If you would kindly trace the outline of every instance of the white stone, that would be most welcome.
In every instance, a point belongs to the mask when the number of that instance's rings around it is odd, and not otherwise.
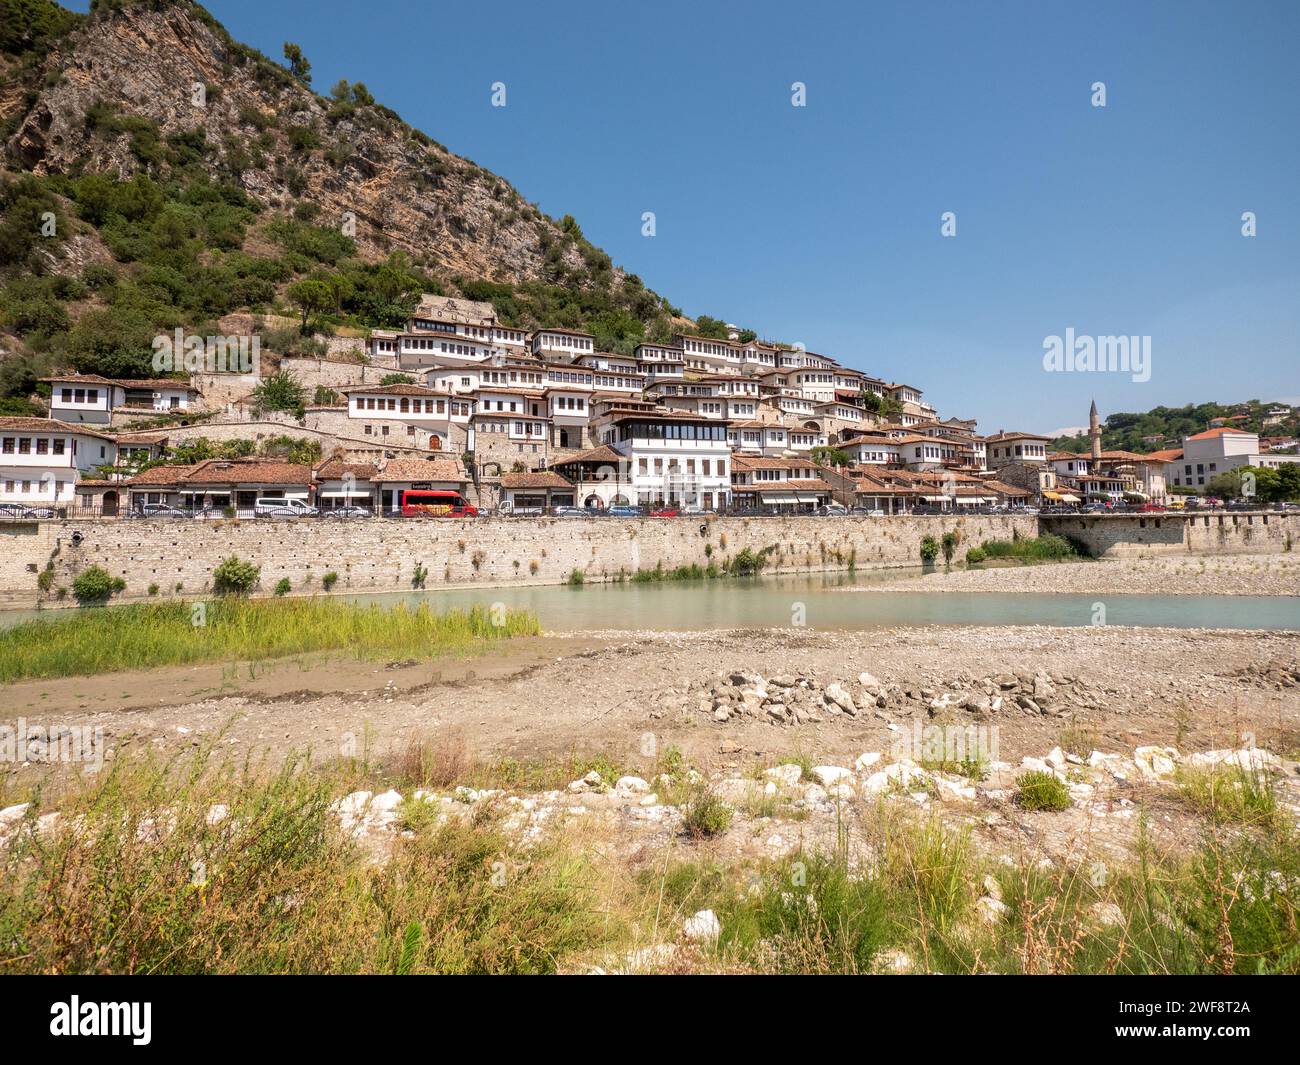
[[[17,823],[22,820],[30,806],[30,803],[22,803],[0,810],[0,826],[6,826]]]
[[[1141,775],[1148,780],[1159,780],[1171,778],[1176,771],[1176,764],[1181,758],[1176,749],[1169,747],[1143,746],[1136,749],[1134,753],[1134,760]]]
[[[909,761],[901,761],[890,765],[868,777],[862,784],[863,791],[868,794],[878,794],[889,790],[896,785],[906,790],[915,783],[928,781],[929,774]]]
[[[852,771],[846,768],[835,766],[824,765],[813,767],[811,771],[812,775],[816,781],[824,786],[829,787],[852,777]]]
[[[683,934],[687,939],[698,942],[712,942],[717,940],[721,932],[720,922],[713,910],[701,910],[685,921],[683,928]]]
[[[976,906],[978,915],[988,923],[993,924],[998,922],[1009,910],[1008,906],[1000,900],[989,895],[985,895],[978,900]]]
[[[864,688],[874,690],[878,689],[882,686],[880,680],[870,673],[865,671],[860,673],[858,678],[859,682]]]
[[[1122,926],[1125,922],[1124,913],[1117,903],[1111,902],[1099,902],[1090,907],[1090,912],[1094,919],[1100,924],[1108,926]]]
[[[802,767],[796,764],[784,764],[764,770],[764,776],[768,779],[786,786],[795,786],[801,781],[803,773]]]
[[[860,772],[881,761],[881,754],[878,752],[865,752],[859,755],[854,764],[855,769]]]
[[[821,786],[817,784],[808,784],[803,791],[803,797],[804,801],[810,804],[820,804],[827,801],[828,797],[827,791]]]
[[[857,715],[857,708],[849,692],[838,682],[833,682],[824,688],[824,696],[827,702],[837,706],[846,713],[853,715]]]
[[[381,815],[393,813],[403,802],[403,797],[400,792],[390,789],[390,790],[374,796],[369,805],[369,814],[374,815]]]
[[[976,788],[968,784],[964,778],[956,778],[935,774],[933,778],[942,801],[974,801],[977,796]]]
[[[642,778],[630,775],[626,775],[618,779],[615,785],[615,790],[624,793],[646,794],[650,792],[651,788],[650,784]]]

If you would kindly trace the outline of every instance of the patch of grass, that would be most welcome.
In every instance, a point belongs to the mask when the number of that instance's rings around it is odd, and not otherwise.
[[[1266,824],[1278,815],[1278,806],[1271,774],[1264,770],[1257,771],[1233,766],[1211,767],[1179,766],[1176,781],[1180,797],[1189,807],[1215,824]]]
[[[931,772],[939,772],[963,777],[976,784],[988,776],[988,763],[986,758],[965,756],[961,758],[947,757],[936,759],[922,759],[917,763],[921,768]]]
[[[123,758],[66,803],[59,827],[43,836],[22,830],[10,840],[0,885],[0,962],[9,973],[535,973],[554,972],[560,957],[598,948],[618,929],[597,890],[602,880],[591,856],[561,838],[550,838],[523,852],[489,822],[440,824],[412,808],[415,838],[397,840],[387,862],[379,866],[338,829],[329,807],[335,793],[329,776],[296,759],[270,775],[199,761],[168,764]],[[218,821],[210,814],[217,802],[228,808]]]
[[[466,652],[487,641],[541,632],[534,614],[508,610],[502,624],[495,624],[489,611],[481,607],[435,614],[427,605],[383,607],[343,603],[324,599],[251,600],[230,597],[206,604],[202,624],[196,624],[189,604],[178,602],[128,605],[34,620],[0,631],[0,683],[35,677],[84,675],[132,669],[234,659],[258,660],[316,651],[347,649],[364,659],[391,655],[409,657],[413,651],[428,656]]]
[[[1072,543],[1066,538],[1052,534],[1044,534],[1037,537],[1018,538],[1011,540],[999,540],[987,541],[980,545],[985,558],[1012,558],[1030,561],[1052,561],[1075,560],[1079,558],[1079,554]]]
[[[695,790],[683,809],[683,828],[690,838],[698,840],[720,835],[730,827],[734,811],[709,788],[701,786]]]
[[[1033,810],[1060,811],[1068,808],[1071,803],[1067,785],[1054,774],[1046,771],[1029,770],[1016,778],[1017,791],[1016,802],[1022,809]]]
[[[844,860],[813,855],[797,857],[769,868],[744,895],[719,907],[722,930],[718,949],[737,953],[760,972],[800,974],[828,973],[863,974],[871,972],[875,957],[893,936],[888,893],[881,881],[853,875]]]

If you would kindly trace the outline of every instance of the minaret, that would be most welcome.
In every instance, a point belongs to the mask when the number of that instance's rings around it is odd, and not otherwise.
[[[1101,440],[1101,430],[1099,417],[1096,405],[1094,400],[1091,405],[1089,420],[1089,434],[1091,445],[1091,459],[1095,462],[1100,460],[1102,451]]]

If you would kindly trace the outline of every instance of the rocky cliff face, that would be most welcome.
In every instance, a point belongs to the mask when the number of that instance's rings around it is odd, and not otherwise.
[[[184,3],[130,3],[97,13],[55,43],[42,59],[0,67],[0,119],[11,133],[4,144],[10,168],[44,174],[101,171],[127,178],[141,169],[165,170],[166,163],[151,157],[154,149],[178,137],[215,174],[234,181],[272,211],[305,200],[319,205],[321,223],[354,218],[357,247],[368,258],[401,248],[445,274],[513,283],[538,280],[584,288],[600,272],[610,281],[620,278],[603,253],[572,237],[522,198],[506,181],[449,152],[361,92],[342,101],[321,97],[280,67],[234,41],[202,8]]]

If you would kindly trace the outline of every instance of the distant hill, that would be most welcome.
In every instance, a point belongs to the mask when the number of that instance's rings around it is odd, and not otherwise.
[[[1228,404],[1208,403],[1177,408],[1157,407],[1144,413],[1113,413],[1104,420],[1102,428],[1102,444],[1104,450],[1122,450],[1144,453],[1180,446],[1184,437],[1207,430],[1216,419],[1227,419],[1222,424],[1258,433],[1262,436],[1293,436],[1300,432],[1300,411],[1284,403],[1250,400],[1242,403]],[[1085,429],[1084,436],[1061,435],[1052,440],[1050,449],[1070,453],[1084,453],[1089,450],[1090,442]],[[1278,421],[1265,425],[1270,419],[1278,417]],[[1273,411],[1284,411],[1282,415],[1272,414]]]

